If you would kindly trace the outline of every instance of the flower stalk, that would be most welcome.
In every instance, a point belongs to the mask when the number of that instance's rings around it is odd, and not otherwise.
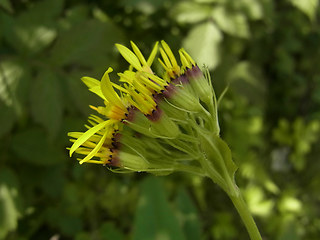
[[[240,192],[236,185],[234,185],[234,191],[231,196],[230,194],[229,196],[238,212],[249,234],[251,240],[262,240],[262,238],[255,222]]]

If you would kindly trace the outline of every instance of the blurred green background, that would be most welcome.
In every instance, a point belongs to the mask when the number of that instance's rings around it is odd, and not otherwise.
[[[124,70],[125,62],[116,51],[114,43],[129,45],[129,40],[135,41],[145,54],[149,53],[155,41],[165,39],[175,51],[183,45],[201,66],[206,64],[211,71],[214,85],[218,96],[228,84],[229,90],[221,103],[219,111],[223,137],[229,144],[239,169],[236,175],[237,181],[265,239],[289,240],[308,239],[320,239],[320,139],[320,17],[318,0],[199,0],[182,1],[176,0],[121,0],[117,1],[61,0],[0,0],[0,239],[15,240],[35,239],[118,240],[128,239],[141,240],[248,239],[245,228],[227,196],[208,179],[176,173],[166,177],[153,177],[145,173],[125,174],[114,174],[102,166],[86,164],[80,166],[76,160],[69,158],[66,147],[70,145],[67,135],[68,131],[83,130],[88,114],[92,112],[88,106],[101,103],[99,99],[89,92],[80,80],[83,75],[99,78],[110,65],[117,71]]]

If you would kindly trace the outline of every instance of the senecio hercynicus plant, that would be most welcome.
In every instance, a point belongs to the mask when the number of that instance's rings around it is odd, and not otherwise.
[[[175,171],[183,171],[209,177],[216,183],[228,194],[239,213],[252,239],[261,239],[260,234],[235,182],[234,177],[237,168],[232,159],[231,151],[225,142],[219,136],[219,127],[217,111],[217,101],[208,70],[202,71],[188,53],[183,49],[179,49],[180,65],[166,42],[161,41],[161,47],[156,43],[148,59],[144,57],[138,47],[131,41],[132,51],[123,45],[115,44],[120,53],[130,65],[128,70],[118,74],[121,86],[110,81],[109,74],[113,68],[108,68],[100,81],[89,77],[83,77],[82,81],[87,85],[89,89],[104,100],[104,106],[89,106],[98,112],[100,116],[92,115],[89,118],[86,132],[69,132],[73,144],[70,149],[70,157],[74,152],[85,157],[78,159],[80,163],[94,163],[101,164],[116,172],[134,171],[139,172],[143,171],[161,175],[169,174]],[[160,63],[163,68],[163,74],[159,76],[150,68],[159,50],[161,56]]]

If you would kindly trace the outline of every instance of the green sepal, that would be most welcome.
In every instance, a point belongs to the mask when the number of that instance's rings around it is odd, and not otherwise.
[[[125,127],[119,142],[122,143],[118,153],[120,163],[120,167],[125,171],[127,170],[141,172],[148,172],[157,175],[168,175],[174,171],[174,164],[171,160],[166,158],[166,153],[160,145],[156,139],[144,136],[137,136],[136,132],[133,131]]]
[[[234,177],[237,167],[233,161],[231,152],[227,144],[218,136],[210,132],[204,132],[200,131],[199,134],[201,150],[202,150],[206,160],[208,164],[207,167],[208,167],[207,171],[209,176],[218,184],[228,193],[231,193],[231,189],[234,189],[234,183],[235,185]]]
[[[169,102],[168,101],[167,99],[163,99],[158,105],[160,109],[162,109],[170,119],[178,121],[185,121],[187,118],[187,113],[185,110],[178,107]]]
[[[129,121],[125,120],[129,127],[138,132],[147,136],[154,138],[176,138],[180,133],[180,131],[177,125],[167,116],[165,112],[162,112],[160,118],[155,121],[149,120],[145,115],[138,111],[136,111],[134,117],[133,121]]]
[[[191,86],[193,87],[194,91],[200,99],[202,101],[206,103],[206,104],[210,104],[211,100],[213,97],[213,90],[208,81],[201,72],[197,77],[191,77],[189,78]]]
[[[201,110],[201,105],[200,107],[199,99],[193,94],[189,91],[188,90],[188,86],[184,86],[189,84],[185,84],[183,85],[176,85],[176,90],[168,100],[169,102],[178,107],[185,110],[185,111],[198,112]]]
[[[134,115],[134,119],[129,121],[128,120],[124,120],[124,124],[125,123],[133,130],[145,135],[153,138],[157,138],[158,137],[151,128],[149,119],[145,117],[146,116],[139,111],[135,112]]]
[[[121,165],[119,166],[132,171],[144,171],[150,167],[150,165],[148,161],[141,155],[138,155],[135,151],[135,153],[128,152],[124,150],[123,150],[119,152],[119,157],[121,164]]]
[[[156,121],[151,121],[151,126],[154,131],[158,134],[166,138],[176,138],[180,133],[179,127],[171,120],[165,112],[162,112],[162,114],[160,118]]]

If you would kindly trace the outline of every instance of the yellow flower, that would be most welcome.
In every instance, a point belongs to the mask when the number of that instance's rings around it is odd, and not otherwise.
[[[85,162],[102,164],[137,171],[158,171],[155,169],[162,169],[161,171],[171,171],[176,168],[185,169],[190,167],[176,161],[173,168],[172,161],[191,158],[185,154],[190,154],[190,149],[186,150],[183,148],[190,148],[190,144],[182,143],[187,139],[195,141],[184,133],[190,130],[187,118],[188,113],[206,111],[203,107],[189,82],[197,80],[199,69],[184,49],[179,50],[181,67],[178,63],[173,53],[165,41],[161,41],[161,48],[156,44],[147,60],[136,45],[131,41],[132,50],[122,45],[116,44],[117,49],[130,65],[128,70],[118,74],[121,85],[111,82],[109,75],[113,70],[109,67],[100,81],[90,77],[83,77],[82,81],[88,86],[89,90],[104,100],[104,106],[89,106],[103,117],[92,115],[88,118],[90,125],[85,126],[89,129],[85,133],[75,132],[68,133],[73,144],[70,150],[70,156],[74,153],[84,155],[84,159],[78,159],[81,164]],[[156,76],[151,66],[159,50],[162,58],[158,60],[164,69],[164,76]],[[171,147],[171,151],[166,150],[165,145]],[[194,87],[205,86],[202,84],[195,84]],[[171,160],[164,160],[169,154]],[[201,120],[204,125],[205,120]],[[153,143],[150,145],[145,143]]]

